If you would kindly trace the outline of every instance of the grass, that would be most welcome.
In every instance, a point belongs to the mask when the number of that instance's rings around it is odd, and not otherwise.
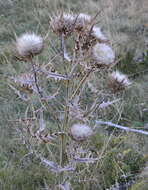
[[[105,0],[93,1],[86,0],[85,2],[81,1],[76,2],[73,0],[60,1],[44,0],[17,0],[13,1],[7,0],[0,3],[0,96],[0,128],[1,132],[0,137],[0,189],[5,190],[40,190],[45,189],[46,183],[50,190],[59,180],[55,176],[40,164],[39,160],[32,156],[24,157],[28,152],[22,140],[18,131],[19,124],[9,121],[21,118],[28,106],[20,100],[7,85],[7,76],[13,76],[31,70],[28,64],[20,62],[15,62],[12,58],[13,47],[12,43],[15,38],[15,36],[27,31],[33,31],[47,37],[46,48],[44,53],[39,57],[39,61],[45,64],[51,60],[53,55],[57,54],[57,50],[59,43],[55,36],[49,29],[49,24],[50,16],[58,10],[62,9],[66,11],[70,10],[76,13],[83,12],[95,15],[95,13],[102,10],[97,20],[113,45],[117,55],[121,60],[116,67],[130,76],[133,81],[133,87],[121,95],[122,103],[114,105],[104,111],[95,113],[99,119],[110,120],[130,127],[147,130],[146,125],[148,123],[147,104],[148,103],[147,96],[148,88],[146,84],[148,76],[146,71],[147,69],[148,59],[146,55],[142,61],[135,63],[134,58],[146,52],[146,40],[148,36],[147,19],[147,10],[148,4],[146,0],[140,1],[140,7],[138,0],[126,1]],[[101,127],[93,138],[89,146],[95,155],[103,155],[100,162],[84,167],[81,163],[78,167],[78,172],[75,177],[71,182],[74,189],[105,189],[109,188],[118,181],[119,185],[133,179],[137,181],[130,190],[147,190],[146,180],[139,179],[139,175],[147,161],[147,154],[148,148],[147,137],[134,134],[128,134],[114,130],[110,131],[110,129]],[[46,114],[47,125],[50,130],[54,131],[56,126],[51,115]],[[55,92],[57,83],[45,82],[44,86],[51,92]],[[84,104],[91,101],[92,93],[88,90],[84,97]],[[41,145],[40,150],[46,155],[48,155],[48,144],[46,148]],[[60,72],[59,56],[55,62],[56,67]],[[94,85],[99,84],[99,79],[96,75]],[[78,176],[80,169],[84,169],[82,177]],[[92,181],[81,184],[91,176]],[[63,102],[63,95],[57,99]],[[36,100],[32,103],[38,108]]]

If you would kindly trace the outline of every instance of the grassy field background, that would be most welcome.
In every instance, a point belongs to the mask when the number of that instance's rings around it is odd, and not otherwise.
[[[56,183],[55,176],[53,175],[39,163],[35,157],[23,158],[28,153],[17,132],[18,124],[10,121],[23,117],[26,106],[13,92],[9,87],[7,81],[7,76],[15,76],[29,69],[27,63],[15,62],[12,58],[14,48],[13,44],[15,37],[25,32],[32,31],[42,35],[45,39],[45,50],[41,56],[39,56],[39,61],[44,64],[51,60],[56,53],[59,42],[52,33],[49,25],[50,17],[56,12],[62,9],[66,12],[71,11],[75,13],[81,12],[93,15],[100,11],[97,21],[106,35],[111,41],[112,45],[117,57],[121,58],[116,67],[128,75],[133,82],[132,88],[122,94],[122,104],[116,106],[109,110],[104,118],[114,118],[113,122],[138,129],[148,130],[148,87],[147,83],[148,77],[148,12],[148,0],[90,0],[81,1],[72,0],[0,0],[0,190],[40,190],[47,189],[46,183],[49,189],[54,189],[52,185]],[[148,171],[146,167],[148,160],[148,140],[147,136],[136,134],[122,132],[109,136],[105,130],[99,129],[98,133],[92,140],[92,147],[99,151],[103,148],[110,138],[110,142],[106,150],[106,155],[99,166],[95,170],[95,181],[84,185],[80,182],[72,181],[73,189],[108,190],[119,189],[117,186],[113,188],[113,185],[127,183],[133,180],[134,185],[130,186],[130,190],[148,190]],[[52,119],[49,119],[49,128],[54,126]],[[87,171],[85,175],[89,178],[91,171]],[[123,190],[129,189],[127,187],[123,187]],[[113,117],[114,111],[117,115]],[[103,112],[102,114],[98,118],[103,116]]]

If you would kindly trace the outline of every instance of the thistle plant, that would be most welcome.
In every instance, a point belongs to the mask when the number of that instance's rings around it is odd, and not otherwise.
[[[12,76],[9,81],[9,85],[19,97],[23,101],[26,103],[26,110],[23,118],[19,118],[18,122],[22,127],[17,128],[19,133],[30,154],[33,154],[45,167],[51,171],[56,178],[54,188],[68,189],[72,188],[70,183],[74,180],[78,181],[85,170],[85,166],[89,167],[93,163],[98,162],[103,156],[89,149],[89,143],[96,132],[95,121],[98,117],[98,112],[119,101],[118,95],[131,84],[127,77],[112,69],[116,65],[115,54],[107,37],[102,32],[100,28],[96,23],[96,17],[81,13],[77,15],[70,13],[62,13],[51,17],[50,24],[50,28],[60,42],[60,56],[57,63],[60,64],[60,71],[56,64],[56,57],[45,65],[38,63],[37,55],[42,53],[44,46],[44,41],[42,37],[32,33],[26,33],[16,38],[16,53],[15,57],[20,61],[25,61],[29,68],[27,72],[17,76]],[[53,83],[55,79],[56,91],[52,92],[47,85]],[[53,127],[48,127],[49,117],[50,116]],[[97,85],[94,80],[98,76],[100,83]],[[90,89],[92,96],[88,95],[88,89]],[[82,167],[78,168],[82,163]]]

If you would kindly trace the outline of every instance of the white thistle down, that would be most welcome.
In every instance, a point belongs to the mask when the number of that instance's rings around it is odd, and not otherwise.
[[[92,30],[92,36],[93,36],[97,39],[103,41],[107,41],[107,39],[103,33],[102,33],[100,28],[95,26],[94,26]]]
[[[122,72],[116,71],[115,71],[110,74],[110,78],[113,80],[119,81],[117,82],[124,84],[125,86],[129,86],[131,83],[126,75],[121,73]]]
[[[91,16],[87,14],[81,13],[79,14],[77,19],[83,21],[84,22],[88,22],[88,24],[91,20]]]
[[[75,28],[78,32],[79,31],[83,30],[87,25],[91,23],[91,16],[83,13],[80,13],[77,17],[76,15],[76,19]]]
[[[115,56],[115,55],[111,47],[103,43],[97,43],[93,48],[93,55],[94,59],[98,62],[97,63],[101,64],[108,65],[114,62]]]
[[[131,82],[126,75],[119,72],[119,71],[116,71],[112,72],[109,76],[109,85],[115,92],[121,90],[125,89],[125,88],[130,86],[131,84]]]
[[[71,134],[74,140],[81,141],[88,139],[93,133],[92,129],[88,126],[83,124],[74,124],[71,128]]]
[[[42,37],[37,35],[33,33],[25,33],[23,34],[19,37],[16,39],[16,49],[19,55],[19,56],[23,57],[27,57],[36,55],[40,53],[41,53],[41,52],[43,48],[43,41]]]
[[[72,23],[72,25],[75,19],[74,15],[69,13],[64,13],[63,15],[63,19],[66,21],[68,21]]]

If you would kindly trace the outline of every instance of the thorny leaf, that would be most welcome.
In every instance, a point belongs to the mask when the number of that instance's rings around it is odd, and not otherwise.
[[[65,75],[60,74],[56,72],[52,72],[46,71],[46,70],[42,68],[39,68],[35,71],[41,73],[42,73],[46,75],[47,79],[52,78],[56,80],[69,80],[69,77]]]
[[[38,91],[35,84],[34,76],[30,73],[23,73],[23,74],[17,77],[11,77],[11,80],[13,80],[15,84],[19,86],[21,89],[21,90],[30,94],[33,94],[31,93],[35,92],[37,93]]]
[[[46,127],[46,124],[43,118],[43,111],[40,111],[40,113],[39,126],[40,126],[37,132],[38,133],[40,133],[44,131]]]
[[[44,97],[44,99],[48,101],[54,99],[59,93],[60,88],[58,88],[58,89],[55,93],[50,96]]]
[[[25,113],[25,119],[27,119],[28,118],[29,106],[27,106]]]
[[[49,190],[49,188],[47,184],[45,178],[44,181],[45,190]]]
[[[87,84],[88,86],[93,93],[97,93],[98,91],[90,81],[88,79]]]
[[[85,163],[95,163],[93,162],[100,160],[97,158],[80,158],[76,157],[72,160],[74,160],[74,162]]]
[[[59,168],[59,172],[66,171],[75,171],[75,168],[70,166],[71,165],[68,165],[63,168]]]
[[[20,98],[24,101],[28,101],[29,99],[28,95],[26,98],[26,94],[20,94],[22,93],[13,86],[9,84],[8,84],[11,89],[14,90],[15,94],[17,94],[19,97]]]
[[[84,120],[83,115],[84,115],[84,111],[81,110],[78,105],[74,105],[70,104],[69,109],[69,113],[71,117],[72,118],[82,120]]]
[[[48,72],[47,75],[47,79],[50,78],[54,78],[56,80],[69,80],[69,78],[67,76],[55,73],[52,73]]]
[[[99,106],[99,108],[103,109],[113,104],[114,103],[118,102],[119,101],[121,100],[119,99],[111,101],[101,103]]]
[[[85,121],[88,119],[86,118],[84,118],[84,112],[80,107],[79,102],[79,98],[78,97],[74,97],[76,98],[72,101],[74,102],[69,103],[69,113],[71,117],[71,118],[80,120]]]
[[[70,182],[67,181],[65,182],[64,183],[59,185],[62,190],[72,190]]]
[[[40,157],[41,162],[46,166],[52,171],[58,173],[65,171],[73,171],[76,169],[74,168],[69,165],[68,165],[63,168],[62,168],[55,163],[56,162],[50,161],[42,157]]]
[[[52,161],[50,161],[42,157],[40,157],[41,162],[46,166],[49,167],[50,170],[54,172],[58,172],[59,170],[59,169],[56,163]]]
[[[64,58],[69,62],[71,62],[71,58],[69,57],[67,52],[65,50],[64,52]]]

